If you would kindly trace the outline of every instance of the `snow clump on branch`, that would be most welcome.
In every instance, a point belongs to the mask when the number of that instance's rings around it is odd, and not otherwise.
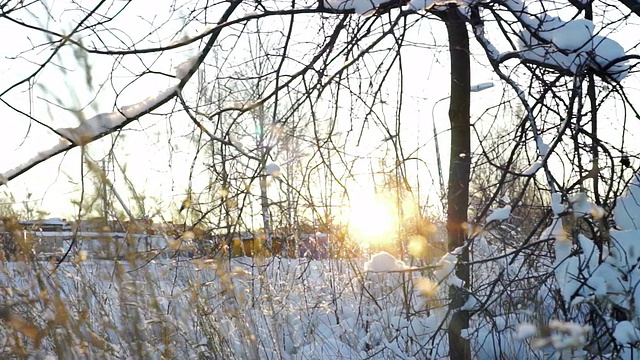
[[[583,19],[577,19],[565,21],[560,18],[548,14],[532,15],[523,0],[508,0],[504,3],[518,19],[524,28],[518,33],[519,41],[519,53],[522,58],[553,67],[564,69],[576,75],[588,67],[604,71],[609,78],[615,81],[620,81],[627,76],[629,67],[626,60],[617,60],[625,56],[625,52],[622,46],[612,39],[595,34],[595,25],[591,20]]]
[[[511,205],[507,205],[501,208],[494,209],[490,215],[486,217],[486,222],[489,223],[493,221],[500,221],[508,219],[511,213]]]
[[[281,169],[280,168],[277,164],[271,163],[267,165],[266,164],[265,170],[266,174],[274,177],[278,177],[281,173]]]
[[[194,67],[195,67],[198,62],[198,60],[202,54],[199,51],[196,55],[179,64],[179,65],[174,68],[176,77],[180,80],[184,79]]]

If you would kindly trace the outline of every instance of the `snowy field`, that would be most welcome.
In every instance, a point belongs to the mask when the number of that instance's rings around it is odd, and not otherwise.
[[[232,260],[208,260],[174,259],[135,264],[90,260],[65,262],[52,274],[53,265],[46,263],[8,263],[3,269],[2,303],[13,305],[4,309],[9,330],[0,332],[0,343],[4,355],[18,347],[38,356],[53,355],[66,358],[93,357],[136,358],[190,358],[341,359],[387,358],[422,359],[447,352],[439,321],[435,295],[427,298],[415,286],[427,273],[418,271],[407,273],[363,273],[363,269],[380,270],[396,270],[406,267],[387,254],[365,264],[359,260],[327,260],[267,259],[263,265],[251,258],[239,258]]]
[[[439,326],[435,318],[429,315],[425,301],[411,285],[412,281],[402,282],[403,277],[415,278],[418,274],[362,274],[362,261],[267,259],[271,263],[261,265],[251,258],[238,258],[231,261],[178,259],[139,263],[137,269],[128,263],[92,260],[66,262],[50,276],[53,265],[42,262],[34,264],[10,263],[3,269],[3,303],[15,302],[6,312],[23,326],[8,326],[13,332],[1,331],[0,344],[6,354],[21,343],[28,351],[41,356],[52,355],[68,358],[78,358],[90,352],[91,356],[122,358],[233,358],[298,359],[423,358],[439,347],[444,352],[442,339],[432,336]],[[380,267],[388,264],[368,264]]]
[[[14,353],[19,349],[37,358],[83,358],[154,359],[166,358],[185,359],[413,359],[444,358],[448,351],[443,319],[448,315],[441,297],[444,293],[436,281],[455,283],[445,272],[449,263],[443,259],[438,270],[407,271],[405,264],[384,253],[376,256],[371,261],[357,260],[254,259],[240,258],[229,260],[170,259],[135,264],[77,258],[62,264],[55,272],[51,263],[8,263],[2,270],[2,303],[11,305],[3,308],[4,327],[9,331],[0,331],[0,354]],[[529,358],[526,343],[515,339],[515,316],[494,318],[500,331],[494,331],[495,324],[477,323],[473,343],[477,359],[499,358],[494,345],[502,343],[500,352],[510,351],[509,358]]]

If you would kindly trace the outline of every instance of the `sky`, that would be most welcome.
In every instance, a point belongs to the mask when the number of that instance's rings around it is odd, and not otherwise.
[[[21,86],[1,96],[4,101],[43,120],[55,128],[76,126],[79,121],[77,114],[52,103],[59,101],[66,108],[82,109],[81,116],[88,118],[98,113],[112,111],[114,102],[120,107],[135,103],[178,82],[170,76],[155,73],[137,77],[147,64],[153,64],[152,70],[172,74],[174,67],[195,54],[199,43],[158,56],[124,57],[112,77],[113,57],[89,55],[91,71],[91,87],[87,83],[86,67],[78,62],[72,48],[66,48],[56,61],[59,67],[50,66],[38,76],[36,87]],[[117,137],[116,152],[130,179],[145,194],[149,208],[170,213],[182,203],[189,186],[188,175],[194,148],[187,141],[192,124],[183,115],[170,117],[147,115],[139,121],[133,122],[120,134],[106,137],[89,145],[86,150],[95,159],[102,158]],[[445,175],[449,156],[447,126],[448,101],[437,102],[449,95],[448,54],[445,48],[408,46],[403,49],[404,88],[405,98],[402,109],[401,138],[406,152],[418,148],[417,155],[425,164],[407,165],[409,181],[420,181],[420,203],[438,200],[438,185],[432,126],[432,113],[442,135],[439,139]],[[71,202],[78,199],[81,180],[80,148],[46,161],[9,183],[5,191],[15,198],[18,209],[24,200],[54,216],[71,217],[78,211]],[[190,24],[181,30],[183,23],[167,12],[173,2],[156,3],[155,12],[141,2],[134,2],[109,25],[120,33],[101,35],[112,41],[120,36],[132,39],[141,39],[152,33],[140,46],[167,44],[186,35],[192,36],[204,30],[204,25]],[[13,123],[0,136],[0,151],[11,156],[0,157],[0,171],[9,170],[58,142],[58,136],[47,129],[29,121],[2,104],[0,114]],[[36,67],[32,64],[50,55],[50,48],[31,49],[31,39],[38,39],[42,34],[26,31],[12,23],[1,21],[0,31],[17,35],[5,38],[0,60],[0,70],[6,87],[22,78]],[[487,65],[481,50],[472,39],[473,56],[472,84],[494,82],[495,87],[472,95],[472,120],[503,100],[505,89]],[[353,172],[359,174],[350,186],[366,193],[375,192],[370,174],[374,161],[366,156],[380,157],[380,146],[388,135],[374,129],[367,131],[364,142],[346,151],[365,157],[356,163]],[[428,20],[417,23],[416,34],[429,34],[426,43],[446,44],[446,34],[440,22]],[[79,15],[72,12],[62,12],[59,7],[47,27],[66,32]],[[315,34],[313,24],[309,24],[306,30],[298,34],[301,44],[295,51],[305,52],[304,39],[312,41]],[[206,187],[207,178],[197,176],[193,189]],[[130,194],[120,178],[115,184],[128,200]],[[388,86],[389,103],[395,102],[394,86]],[[163,25],[159,33],[153,33],[151,22]],[[276,28],[281,20],[275,18],[260,24],[265,27],[271,20]],[[34,18],[23,20],[48,19],[43,14],[34,14]],[[20,59],[8,59],[23,51],[28,51]],[[393,85],[398,78],[392,73],[388,82]],[[351,117],[346,108],[338,117]],[[385,113],[387,120],[394,120],[394,113]],[[625,45],[625,36],[619,36],[615,38]],[[234,44],[233,39],[225,38],[224,44]],[[172,105],[165,105],[161,110],[169,112]],[[188,13],[187,8],[176,10],[180,14]],[[350,127],[345,120],[340,126]],[[120,93],[116,100],[114,88]]]

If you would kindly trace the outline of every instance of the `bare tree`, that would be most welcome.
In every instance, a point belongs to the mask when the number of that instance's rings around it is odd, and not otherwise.
[[[447,245],[457,281],[448,281],[447,314],[438,326],[448,331],[448,356],[464,360],[480,353],[484,323],[516,298],[545,288],[545,296],[531,301],[540,312],[582,324],[587,316],[596,335],[557,352],[585,351],[592,356],[621,353],[613,338],[612,316],[620,322],[633,313],[622,305],[608,306],[603,298],[585,305],[574,299],[588,297],[589,278],[580,271],[580,287],[570,294],[563,288],[562,261],[582,261],[591,242],[599,254],[598,264],[605,263],[607,249],[616,249],[614,207],[637,168],[637,151],[629,137],[638,114],[630,82],[635,80],[636,44],[622,46],[613,39],[620,29],[634,31],[640,7],[629,1],[352,1],[328,0],[317,3],[232,1],[217,3],[204,1],[170,2],[168,8],[140,16],[135,2],[104,1],[87,9],[82,4],[12,1],[0,2],[3,21],[29,34],[23,49],[16,49],[11,61],[28,66],[0,94],[11,115],[25,130],[25,141],[52,140],[2,174],[2,183],[10,185],[37,165],[63,153],[73,156],[71,149],[80,148],[79,171],[72,177],[81,193],[79,204],[87,204],[84,175],[92,173],[114,192],[142,199],[133,178],[114,168],[115,182],[94,166],[105,155],[124,163],[121,151],[132,128],[148,135],[147,118],[164,125],[163,140],[169,149],[168,171],[182,144],[182,133],[194,151],[186,174],[171,173],[171,180],[186,182],[183,200],[191,224],[206,224],[208,230],[224,232],[229,242],[236,231],[263,229],[268,249],[281,223],[292,234],[304,220],[332,223],[335,206],[350,194],[346,184],[361,163],[382,154],[392,154],[397,183],[411,189],[404,164],[412,160],[402,128],[411,118],[406,111],[411,94],[406,83],[417,78],[415,68],[407,70],[406,54],[415,47],[424,51],[448,49],[450,76],[449,134],[451,139],[446,204]],[[471,119],[471,72],[488,66],[504,87],[504,93],[477,119]],[[502,121],[500,117],[517,104],[522,110],[515,125],[506,121],[507,132],[498,143],[485,141],[493,129],[485,123]],[[137,215],[119,194],[113,208],[133,221]],[[470,208],[470,184],[481,184],[482,198]],[[496,240],[509,245],[480,254],[481,245]],[[473,182],[471,164],[483,164],[484,178]],[[502,315],[510,328],[522,319],[514,311]],[[528,224],[509,231],[509,217],[520,217]],[[60,78],[69,80],[69,96],[55,88]],[[145,200],[135,203],[141,216],[150,211]],[[476,271],[489,271],[492,275],[481,280],[471,275]],[[562,332],[557,325],[543,324],[544,332]],[[532,201],[542,208],[525,211]],[[306,154],[295,154],[296,147],[305,147]],[[425,35],[423,25],[437,30]],[[79,218],[88,212],[79,205]]]

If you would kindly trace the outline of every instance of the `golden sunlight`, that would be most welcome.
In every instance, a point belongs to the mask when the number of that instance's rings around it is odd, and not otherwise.
[[[370,245],[381,245],[391,243],[397,238],[398,224],[398,214],[397,207],[392,199],[379,195],[358,192],[351,194],[350,202],[347,217],[345,222],[348,226],[350,234],[361,244]]]

